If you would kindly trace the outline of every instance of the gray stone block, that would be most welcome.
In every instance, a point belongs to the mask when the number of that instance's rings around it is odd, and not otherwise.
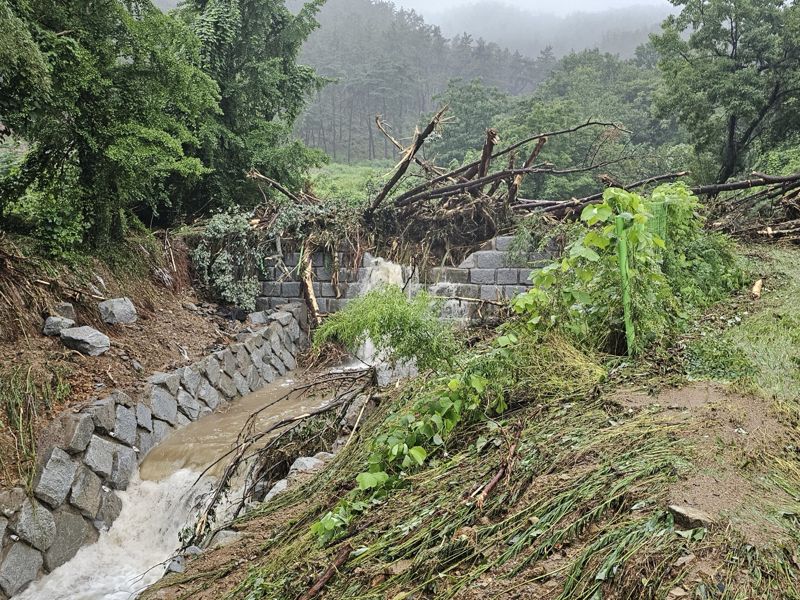
[[[42,332],[46,336],[56,336],[60,335],[61,331],[67,329],[74,327],[75,323],[74,320],[58,316],[49,316],[45,321]]]
[[[491,285],[485,285],[481,287],[481,300],[497,301],[501,300],[505,297],[503,288],[501,286]]]
[[[141,462],[154,445],[153,434],[149,431],[142,428],[137,428],[137,439],[136,446],[139,450],[138,459]]]
[[[508,252],[511,248],[516,238],[515,236],[499,236],[493,239],[493,249],[499,251],[504,252]]]
[[[155,385],[159,385],[167,389],[171,395],[176,394],[180,385],[180,374],[176,372],[172,372],[168,373],[156,373],[147,379],[148,383]]]
[[[314,279],[321,282],[330,282],[332,279],[332,270],[330,266],[321,266],[313,269]]]
[[[285,298],[296,298],[301,296],[301,284],[298,282],[290,282],[286,283],[281,283],[281,295]]]
[[[155,419],[153,421],[153,433],[152,431],[153,441],[154,445],[159,443],[163,441],[174,429],[169,423]]]
[[[75,511],[66,507],[62,507],[53,513],[56,526],[56,533],[54,541],[50,548],[44,553],[44,566],[47,571],[51,571],[64,564],[75,556],[81,547],[96,540],[98,536],[94,527]]]
[[[284,311],[276,311],[270,315],[270,320],[276,322],[282,326],[288,325],[292,320],[293,316],[290,312]]]
[[[199,368],[192,366],[188,366],[180,370],[181,382],[182,386],[192,395],[196,397],[203,378]]]
[[[248,368],[246,376],[247,384],[249,388],[253,391],[255,391],[263,387],[263,381],[261,378],[260,371],[254,363]]]
[[[533,269],[527,269],[521,268],[523,269],[518,269],[518,283],[524,285],[531,286],[532,284],[531,278],[533,273]]]
[[[54,508],[60,505],[65,501],[70,490],[79,464],[72,460],[68,453],[56,447],[51,450],[42,468],[38,472],[34,484],[34,495],[48,505]]]
[[[267,383],[271,383],[277,377],[276,372],[272,366],[267,362],[262,362],[259,369],[262,379]]]
[[[221,372],[221,367],[219,361],[214,357],[207,357],[202,363],[202,369],[211,385],[215,387],[218,383]]]
[[[114,454],[112,473],[108,480],[109,485],[114,488],[120,490],[125,490],[128,486],[130,480],[138,465],[138,461],[135,451],[131,448],[123,446],[118,446]]]
[[[107,433],[113,431],[116,421],[116,403],[112,395],[95,402],[84,411],[90,414],[93,420],[95,428],[102,432]]]
[[[285,304],[289,301],[289,299],[281,297],[274,297],[276,298],[271,298],[270,305],[270,309],[274,310],[281,306]]]
[[[66,347],[90,356],[99,356],[107,352],[110,348],[110,340],[107,336],[92,328],[87,326],[77,327],[62,330],[60,334],[60,338],[62,342]]]
[[[90,469],[84,466],[81,466],[76,476],[71,489],[70,499],[70,503],[83,514],[92,519],[96,517],[100,507],[102,482],[98,476]]]
[[[61,302],[54,307],[53,312],[55,315],[77,322],[77,315],[74,307],[71,303],[67,302]]]
[[[463,298],[469,298],[471,299],[478,298],[480,294],[480,286],[476,284],[461,284],[457,286],[455,296]]]
[[[19,511],[27,497],[24,489],[19,487],[8,489],[0,491],[0,513],[6,517],[11,517]]]
[[[320,313],[326,314],[329,312],[328,305],[329,298],[323,297],[317,297],[317,303]]]
[[[150,409],[153,417],[166,421],[170,423],[174,423],[177,415],[177,400],[172,396],[168,390],[160,386],[151,386],[148,397]]]
[[[470,274],[468,269],[455,268],[451,267],[440,267],[432,269],[431,275],[434,283],[446,282],[451,283],[468,283],[469,281]]]
[[[254,334],[256,335],[251,335],[245,340],[244,344],[245,348],[251,355],[263,345],[264,341],[262,335]],[[266,318],[264,323],[266,325]]]
[[[177,397],[177,401],[179,409],[184,415],[192,421],[197,420],[200,416],[202,405],[197,399],[186,391],[187,390],[179,389]]]
[[[505,298],[512,299],[518,295],[526,292],[529,290],[524,286],[516,285],[512,285],[508,286],[504,287]]]
[[[320,267],[325,265],[327,257],[325,253],[321,252],[317,252],[312,255],[312,267]]]
[[[267,296],[268,297],[260,297],[256,298],[255,305],[256,310],[262,312],[270,310],[271,306],[271,302],[272,298]]]
[[[112,473],[113,469],[115,448],[119,445],[96,435],[93,435],[88,447],[84,456],[84,463],[102,478],[108,478]]]
[[[471,283],[483,285],[496,283],[496,269],[482,269],[474,268],[470,270],[470,279]]]
[[[261,295],[264,297],[269,297],[280,296],[280,288],[281,284],[277,282],[273,281],[266,281],[261,283]]]
[[[474,253],[469,258],[474,264],[474,268],[485,269],[499,269],[506,266],[506,253],[497,251],[479,251]]]
[[[14,543],[0,566],[0,587],[7,596],[15,595],[31,582],[36,579],[43,565],[43,555],[23,542]]]
[[[232,350],[229,348],[219,352],[216,356],[220,361],[223,372],[230,376],[237,372],[236,358]]]
[[[12,528],[18,536],[38,550],[45,551],[51,546],[54,540],[56,531],[55,522],[52,513],[36,500],[26,499]]]
[[[120,498],[112,490],[103,490],[97,517],[94,522],[95,527],[99,530],[108,530],[121,512],[122,508],[122,503]]]
[[[116,410],[116,422],[113,433],[114,438],[130,446],[134,446],[136,439],[136,435],[137,419],[135,410],[126,407],[122,405],[117,405]]]
[[[98,306],[102,320],[108,324],[130,324],[136,322],[138,318],[136,310],[132,302],[129,298],[112,299],[99,303]]]
[[[70,453],[79,453],[86,449],[88,445],[95,428],[94,420],[91,414],[83,413],[77,414],[68,414],[63,419],[65,435],[63,449]]]
[[[251,391],[246,378],[241,373],[237,372],[232,379],[237,391],[239,396],[244,396],[250,393]]]
[[[238,390],[234,382],[231,377],[226,374],[222,374],[219,381],[218,385],[218,389],[222,394],[226,398],[229,400],[235,398],[238,394]]]
[[[209,381],[205,380],[203,381],[198,392],[198,398],[204,402],[213,412],[221,403],[223,401],[217,389],[213,387]]]
[[[244,345],[242,345],[236,349],[235,355],[237,362],[237,372],[245,372],[252,363],[250,356],[250,354],[247,350]]]
[[[284,376],[287,371],[286,367],[279,357],[271,353],[269,356],[269,363],[273,366],[280,376]]]
[[[284,264],[290,269],[297,266],[299,263],[300,257],[300,253],[296,252],[288,253],[284,258]]]
[[[511,268],[504,268],[496,270],[496,283],[500,285],[517,285],[519,278],[519,270]]]
[[[138,426],[150,432],[152,431],[152,413],[150,409],[145,403],[138,402],[135,409]]]

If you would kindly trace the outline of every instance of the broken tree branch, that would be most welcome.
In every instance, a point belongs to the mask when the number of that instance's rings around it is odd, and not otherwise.
[[[339,551],[331,564],[312,587],[299,599],[302,600],[310,600],[318,595],[323,589],[328,582],[345,563],[353,551],[352,546],[348,543],[343,546]]]
[[[366,212],[364,216],[365,220],[369,221],[374,213],[404,175],[418,152],[426,140],[439,124],[449,107],[445,106],[439,110],[422,132],[417,132],[411,147],[408,148],[404,157],[401,161],[396,169],[394,174],[375,198]]]

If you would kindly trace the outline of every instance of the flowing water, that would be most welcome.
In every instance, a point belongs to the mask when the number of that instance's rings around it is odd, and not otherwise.
[[[298,416],[324,405],[328,398],[307,397],[279,401],[296,383],[285,377],[228,405],[225,409],[205,417],[173,433],[149,453],[126,491],[119,493],[123,505],[122,512],[109,531],[102,532],[97,542],[81,549],[73,559],[31,586],[14,600],[132,600],[141,591],[161,578],[168,563],[179,546],[178,534],[192,519],[198,506],[226,465],[225,460],[211,467],[199,484],[194,485],[201,473],[231,448],[247,419],[254,412],[270,404],[258,417],[258,429],[294,416]],[[398,265],[378,258],[369,260],[369,277],[364,282],[364,292],[388,283],[404,287],[403,269]],[[384,368],[369,339],[352,367],[361,367],[365,362],[379,367],[379,378],[385,381],[414,372],[413,364],[393,369]]]
[[[231,448],[248,417],[255,411],[272,404],[259,415],[258,428],[322,407],[328,399],[321,397],[306,397],[278,402],[294,385],[294,381],[286,378],[277,380],[261,390],[231,403],[224,410],[205,417],[175,432],[151,451],[141,465],[139,474],[131,483],[126,491],[118,493],[123,503],[122,512],[109,531],[103,532],[97,542],[81,549],[73,559],[31,586],[17,598],[21,600],[131,600],[143,589],[159,580],[179,545],[178,535],[194,515],[199,501],[209,491],[214,480],[226,465],[225,461],[209,470],[209,474],[197,486],[193,486],[200,473]]]

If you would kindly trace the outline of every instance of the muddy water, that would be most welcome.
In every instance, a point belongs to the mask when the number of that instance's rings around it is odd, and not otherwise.
[[[299,400],[277,402],[295,386],[295,380],[288,378],[281,378],[259,391],[237,400],[218,412],[188,425],[172,434],[149,453],[140,467],[140,476],[142,480],[160,481],[182,468],[200,472],[231,449],[250,415],[265,407],[258,417],[256,430],[263,430],[271,425],[284,419],[299,415],[322,406],[327,399],[305,397]],[[220,476],[227,463],[222,460],[209,470],[209,475]]]
[[[14,600],[132,600],[140,592],[160,579],[167,564],[179,545],[178,535],[196,513],[197,506],[225,465],[224,461],[197,485],[193,485],[201,472],[231,447],[249,416],[255,411],[280,399],[297,384],[291,379],[283,378],[250,395],[231,403],[221,411],[207,416],[177,431],[150,452],[140,468],[140,473],[125,492],[119,493],[123,503],[122,512],[109,531],[102,533],[96,543],[82,548],[73,559],[34,584]],[[324,405],[328,398],[305,398],[280,401],[265,410],[257,422],[260,429],[283,419],[300,415]]]

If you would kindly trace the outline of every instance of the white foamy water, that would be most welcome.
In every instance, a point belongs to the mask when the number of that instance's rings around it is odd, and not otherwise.
[[[132,481],[127,491],[118,493],[122,503],[122,512],[109,531],[102,532],[97,542],[81,549],[74,558],[31,586],[14,600],[131,600],[145,588],[159,580],[164,573],[165,567],[178,545],[178,535],[193,513],[194,504],[201,493],[208,491],[208,484],[191,487],[198,474],[188,470],[182,470],[161,481],[141,481],[138,477]]]

